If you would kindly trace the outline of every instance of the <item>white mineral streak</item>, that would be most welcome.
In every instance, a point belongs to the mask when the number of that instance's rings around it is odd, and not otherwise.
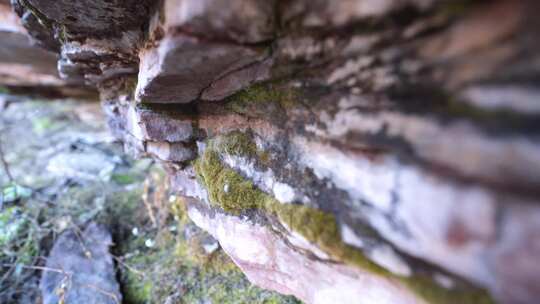
[[[272,191],[275,198],[282,203],[289,203],[293,201],[296,196],[293,188],[286,184],[276,181],[273,172],[269,169],[265,171],[256,170],[253,162],[244,157],[225,155],[224,162],[229,166],[240,172],[245,176],[254,182],[254,184],[263,190],[268,192]],[[370,248],[368,257],[379,265],[398,275],[408,276],[412,273],[409,267],[391,247],[383,245]],[[347,184],[353,191],[357,185],[364,181],[369,180],[364,176],[370,173],[361,170],[349,170],[350,162],[342,161],[338,158],[332,157],[329,158],[322,155],[318,162],[332,162],[329,166],[343,164],[343,167],[337,167],[336,170],[341,172],[340,179],[341,184],[347,186]],[[385,201],[385,205],[381,204],[378,205],[389,213],[391,206],[391,192],[395,178],[382,170],[381,169],[380,174],[371,173],[379,177],[379,181],[373,179],[375,188],[372,193],[374,194],[370,199],[376,202]],[[292,231],[289,231],[291,237],[289,241],[294,245],[300,248],[311,251],[321,259],[329,259],[328,255],[312,244],[300,235]],[[345,232],[346,236],[350,238],[354,231],[350,230]],[[382,185],[384,187],[385,175],[388,182],[385,188],[378,188]],[[361,241],[357,236],[354,245],[356,245]],[[385,198],[377,197],[376,194],[382,194]],[[370,184],[367,188],[373,188]],[[362,171],[364,174],[357,174]],[[321,178],[325,176],[318,176]]]
[[[283,203],[289,203],[293,202],[296,196],[295,191],[292,187],[287,184],[279,182],[275,182],[272,188],[274,196],[277,200]]]
[[[276,199],[282,203],[292,203],[297,197],[297,191],[289,185],[278,181],[271,169],[269,169],[262,171],[256,169],[254,162],[245,157],[241,157],[232,155],[224,154],[223,156],[223,160],[225,164],[237,171],[253,182],[253,184],[263,191],[272,194]]]
[[[407,264],[390,246],[386,245],[379,245],[369,250],[368,257],[372,260],[377,264],[389,270],[395,274],[403,276],[409,276],[413,273],[410,268]]]
[[[199,16],[204,14],[210,2],[205,0],[195,1],[180,1],[175,0],[171,1],[165,1],[165,12],[167,20],[173,20],[178,25],[182,25],[186,23]]]
[[[505,85],[489,86],[485,85],[483,86],[474,86],[466,89],[463,93],[463,97],[475,106],[489,110],[509,110],[523,113],[524,114],[536,114],[540,113],[540,104],[538,100],[540,97],[540,92],[537,88],[524,86],[503,86]]]
[[[216,213],[211,218],[194,208],[189,208],[188,212],[190,217],[196,224],[209,232],[218,239],[223,249],[244,272],[250,281],[264,288],[275,290],[284,294],[292,294],[307,303],[320,304],[336,303],[381,304],[402,304],[425,303],[398,282],[375,275],[371,273],[337,264],[331,264],[311,259],[288,246],[285,242],[266,227],[246,222],[239,218]]]
[[[352,198],[361,198],[375,208],[367,208],[364,212],[371,224],[387,239],[400,249],[412,255],[434,262],[462,275],[486,284],[491,283],[491,278],[485,267],[484,256],[489,249],[490,241],[495,235],[495,198],[489,193],[477,187],[453,184],[438,179],[416,168],[398,164],[395,159],[389,158],[379,159],[374,163],[359,155],[350,155],[326,145],[315,142],[310,142],[300,136],[294,140],[296,150],[302,155],[302,161],[305,166],[312,168],[318,177],[331,179],[337,188],[347,191]],[[452,225],[462,225],[462,229],[470,236],[464,243],[457,246],[448,241]],[[387,216],[390,211],[392,194],[398,199],[390,214],[406,227],[407,233],[394,225]]]
[[[381,244],[371,245],[367,248],[361,238],[356,234],[352,228],[345,224],[341,224],[341,235],[343,242],[358,248],[363,248],[365,253],[367,253],[367,257],[380,266],[388,270],[397,275],[406,276],[410,276],[412,272],[409,266],[392,247],[382,243]]]
[[[360,107],[369,105],[371,101],[357,96],[339,99],[339,111],[334,115],[323,113],[319,119],[326,124],[324,129],[309,125],[306,129],[321,137],[339,138],[350,132],[358,132],[362,134],[376,134],[384,131],[386,136],[391,137],[402,138],[411,145],[418,157],[459,171],[462,175],[489,180],[497,180],[511,176],[517,181],[540,180],[540,151],[540,144],[529,139],[518,136],[503,139],[487,136],[471,124],[464,122],[456,122],[449,125],[441,125],[432,119],[390,111],[383,112],[376,114],[366,114],[350,108],[356,106]],[[383,186],[388,182],[383,180]],[[369,175],[374,172],[365,172]]]
[[[358,236],[356,234],[352,228],[345,224],[344,224],[342,225],[341,226],[341,235],[343,242],[358,248],[364,248],[364,241]]]
[[[135,107],[131,106],[129,106],[126,120],[127,124],[126,128],[128,133],[136,139],[142,142],[145,138],[144,137],[143,131],[139,123],[141,121],[140,120],[136,112]]]
[[[319,258],[325,260],[330,260],[331,258],[323,251],[313,244],[308,240],[298,233],[289,229],[288,228],[289,236],[287,237],[289,242],[294,246],[301,249],[306,250],[312,253],[318,257]]]

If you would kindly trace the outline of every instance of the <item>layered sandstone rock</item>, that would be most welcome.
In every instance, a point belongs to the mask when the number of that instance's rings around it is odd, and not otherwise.
[[[14,6],[22,19],[42,21],[23,23],[32,36],[59,53],[59,72],[68,81],[82,81],[98,86],[112,132],[136,155],[150,155],[166,164],[176,192],[188,198],[189,214],[197,224],[211,233],[254,284],[295,296],[308,303],[535,303],[540,294],[540,206],[539,67],[540,58],[536,1],[466,1],[452,2],[429,0],[393,1],[355,0],[327,1],[260,1],[256,0],[174,1],[55,1],[15,0]]]

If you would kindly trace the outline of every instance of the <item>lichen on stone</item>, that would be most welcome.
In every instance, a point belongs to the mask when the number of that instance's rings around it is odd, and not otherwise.
[[[255,145],[248,142],[250,136],[235,133],[231,135],[221,136],[210,141],[205,152],[194,162],[194,167],[200,181],[205,185],[209,195],[210,203],[233,215],[238,215],[248,210],[255,210],[277,219],[289,230],[297,233],[329,255],[331,259],[401,283],[429,303],[487,303],[492,303],[492,299],[486,291],[465,285],[454,289],[446,289],[424,275],[413,275],[408,277],[397,275],[378,265],[369,259],[358,249],[343,242],[336,217],[331,213],[307,206],[292,204],[283,204],[270,195],[257,188],[253,183],[234,170],[223,164],[220,155],[230,153],[238,156],[251,157],[258,153],[253,151]]]

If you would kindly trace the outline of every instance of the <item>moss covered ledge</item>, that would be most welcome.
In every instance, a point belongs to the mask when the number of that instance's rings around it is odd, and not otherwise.
[[[221,159],[222,154],[250,157],[260,154],[249,135],[237,132],[210,140],[204,153],[195,161],[194,166],[198,179],[206,187],[211,204],[222,209],[229,214],[238,215],[248,210],[257,210],[268,216],[276,218],[290,230],[298,233],[325,252],[335,261],[353,266],[377,275],[392,279],[406,286],[429,303],[453,304],[457,303],[464,304],[470,303],[479,304],[494,303],[488,293],[483,290],[464,284],[452,289],[448,289],[438,285],[428,275],[418,274],[408,277],[399,276],[390,272],[366,258],[362,251],[343,242],[341,238],[337,221],[334,215],[308,206],[289,204],[283,204],[270,195],[257,188],[252,182],[246,179],[240,174],[224,164]]]

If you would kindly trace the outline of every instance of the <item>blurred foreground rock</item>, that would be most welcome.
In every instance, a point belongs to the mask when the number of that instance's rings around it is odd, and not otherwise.
[[[112,257],[108,250],[112,243],[112,236],[106,228],[91,222],[84,231],[69,230],[63,233],[56,241],[47,260],[46,266],[48,270],[43,271],[40,286],[43,296],[43,304],[70,303],[85,303],[116,304],[121,303],[122,298],[115,275],[115,270]]]
[[[66,97],[95,98],[95,90],[79,81],[61,78],[57,68],[58,55],[35,44],[40,42],[39,38],[44,38],[42,33],[33,38],[28,36],[28,31],[24,28],[34,24],[40,24],[32,14],[26,14],[19,18],[10,5],[8,0],[0,1],[0,85],[4,90],[8,89],[17,94],[46,96],[47,97]],[[38,33],[30,31],[30,33]]]
[[[313,303],[535,303],[540,295],[540,190],[540,74],[539,3],[533,0],[451,1],[421,0],[399,1],[352,0],[328,1],[189,0],[137,1],[58,1],[12,0],[13,6],[32,38],[59,54],[58,69],[65,81],[86,83],[98,87],[112,133],[124,142],[126,150],[138,156],[150,155],[166,165],[174,191],[186,198],[188,213],[194,222],[212,234],[253,283]]]

